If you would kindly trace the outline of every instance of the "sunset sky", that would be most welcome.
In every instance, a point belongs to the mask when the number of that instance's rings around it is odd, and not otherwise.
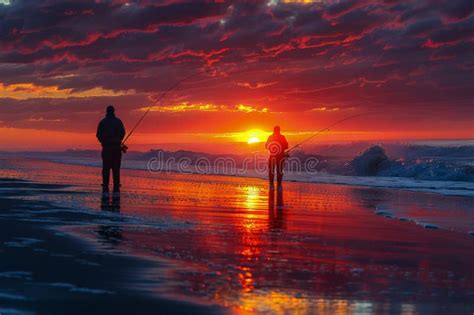
[[[115,105],[117,113],[129,130],[156,97],[182,78],[201,71],[174,90],[153,110],[130,140],[131,146],[173,143],[209,145],[242,142],[255,137],[263,139],[276,123],[293,142],[344,117],[369,112],[374,114],[346,121],[318,141],[437,139],[473,139],[474,97],[474,5],[472,0],[405,0],[315,1],[308,3],[285,1],[164,1],[86,0],[53,1],[0,0],[0,149],[41,149],[96,148],[95,129],[108,104]]]

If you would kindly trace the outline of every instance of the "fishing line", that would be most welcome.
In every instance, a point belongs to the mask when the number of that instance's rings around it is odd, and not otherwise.
[[[137,122],[122,142],[121,147],[122,145],[122,152],[127,153],[128,148],[125,144],[130,137],[143,120],[151,110],[154,107],[169,93],[175,89],[181,84],[186,81],[198,75],[208,73],[217,70],[211,69],[195,72],[179,80],[165,91],[150,105]],[[248,70],[242,70],[238,71],[230,72],[231,74],[242,73],[248,72]],[[218,72],[215,77],[210,78],[211,80],[218,78]]]
[[[303,144],[309,141],[322,133],[326,131],[328,131],[333,127],[345,121],[358,117],[372,114],[376,114],[378,112],[371,112],[369,113],[363,113],[349,116],[337,121],[334,123],[320,130],[314,134],[307,138],[301,142],[293,146],[288,150],[287,149],[286,154],[288,154],[292,151],[299,147]]]
[[[170,92],[177,88],[180,84],[188,80],[197,75],[207,73],[212,71],[211,69],[207,69],[207,70],[195,72],[177,81],[160,95],[148,108],[140,118],[122,142],[121,147],[122,145],[122,152],[125,153],[127,152],[128,148],[125,144],[127,140],[128,140],[135,130],[151,110],[154,107]]]
[[[129,139],[136,129],[152,109],[169,93],[175,89],[184,82],[198,75],[208,73],[215,70],[209,69],[206,70],[195,72],[177,81],[160,95],[147,109],[139,119],[131,130],[126,136],[121,144],[123,154],[127,152],[128,148],[125,144],[128,139]],[[329,131],[334,126],[345,121],[353,118],[370,114],[374,113],[364,113],[350,116],[340,120],[331,125],[320,130],[308,138],[294,146],[290,148],[287,152],[288,153],[294,150],[312,139],[325,131]],[[248,72],[248,70],[237,71],[231,72],[231,74]],[[380,55],[379,59],[382,57]],[[215,78],[210,79],[216,79]]]

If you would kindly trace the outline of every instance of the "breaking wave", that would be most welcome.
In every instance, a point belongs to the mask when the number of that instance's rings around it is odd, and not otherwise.
[[[408,147],[403,157],[392,159],[387,155],[386,150],[381,146],[377,145],[371,147],[350,161],[347,165],[345,172],[349,172],[351,175],[364,176],[404,177],[425,180],[450,181],[461,181],[474,182],[474,165],[471,160],[474,156],[474,147],[468,147],[443,148],[435,147],[416,147],[412,146]]]

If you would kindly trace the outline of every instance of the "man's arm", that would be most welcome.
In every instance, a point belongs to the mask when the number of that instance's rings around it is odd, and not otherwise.
[[[99,142],[102,143],[103,126],[102,121],[100,121],[97,128],[96,136]]]
[[[122,121],[120,121],[120,140],[122,141],[124,138],[126,133],[125,128]]]

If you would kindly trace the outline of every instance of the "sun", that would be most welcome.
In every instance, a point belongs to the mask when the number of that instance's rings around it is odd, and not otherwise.
[[[248,139],[247,143],[250,144],[260,143],[261,141],[258,137],[254,136],[252,136]]]
[[[270,134],[270,133],[260,129],[251,129],[246,131],[234,133],[232,136],[234,140],[235,141],[241,143],[246,143],[250,145],[257,144],[263,142]]]

